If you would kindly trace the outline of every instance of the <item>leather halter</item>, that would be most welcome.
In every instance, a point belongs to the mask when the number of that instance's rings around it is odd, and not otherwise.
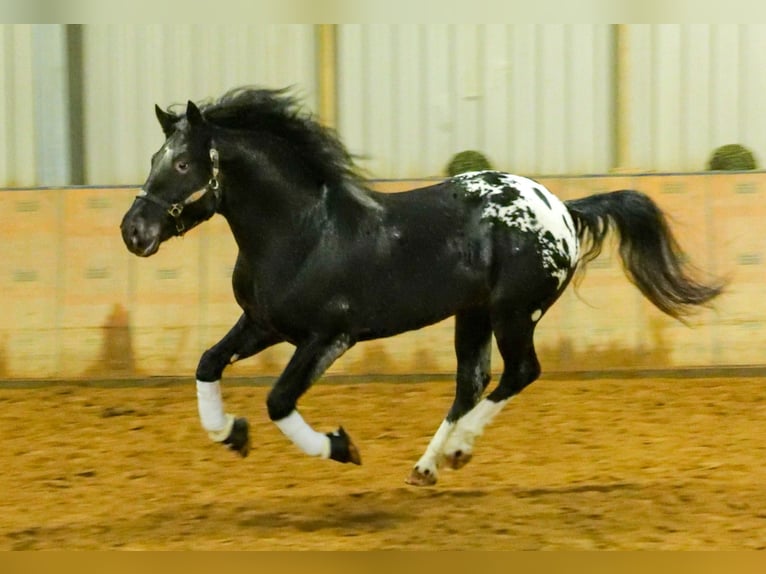
[[[210,148],[210,157],[212,164],[212,175],[206,186],[198,190],[193,192],[181,202],[177,203],[170,203],[155,195],[148,193],[145,189],[141,189],[139,194],[135,197],[149,201],[158,205],[165,209],[167,214],[171,216],[175,223],[178,234],[182,234],[186,229],[180,217],[185,207],[201,199],[210,191],[214,193],[216,201],[216,211],[218,210],[221,200],[221,195],[219,175],[219,158],[218,151],[214,148]]]

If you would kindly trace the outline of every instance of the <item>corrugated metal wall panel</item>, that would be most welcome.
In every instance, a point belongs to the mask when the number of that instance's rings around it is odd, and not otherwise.
[[[629,36],[628,41],[628,51],[629,85],[626,91],[630,94],[629,115],[629,125],[627,129],[629,156],[626,160],[628,169],[634,168],[645,169],[654,164],[653,143],[656,139],[654,132],[655,123],[652,119],[654,107],[653,92],[654,86],[652,54],[652,30],[650,25],[627,26]]]
[[[511,123],[513,102],[511,96],[511,80],[512,69],[511,62],[510,39],[507,25],[488,25],[484,31],[484,43],[486,72],[483,79],[483,89],[487,109],[493,113],[483,115],[481,128],[485,136],[481,147],[494,163],[500,158],[507,158],[504,169],[515,171],[513,140],[513,127]],[[500,125],[505,129],[494,129]]]
[[[35,128],[33,66],[33,54],[32,25],[0,25],[0,46],[2,50],[0,57],[0,186],[10,187],[31,186],[36,184]]]
[[[743,34],[742,51],[743,65],[745,72],[742,77],[742,122],[740,138],[743,144],[752,147],[761,168],[766,167],[766,107],[763,102],[766,95],[766,26],[758,25],[744,27]]]
[[[712,150],[727,143],[741,143],[762,157],[766,157],[766,110],[761,103],[766,84],[766,77],[761,71],[766,68],[766,26],[726,24],[678,25],[628,25],[631,104],[629,133],[631,153],[630,168],[657,171],[693,171],[705,169]]]
[[[70,124],[70,108],[68,89],[69,85],[66,43],[66,28],[60,25],[50,24],[35,24],[33,28],[33,43],[34,97],[36,128],[37,185],[50,186],[71,181]]]
[[[682,98],[683,88],[682,83],[681,36],[676,25],[660,25],[653,28],[654,55],[652,65],[655,69],[654,106],[654,117],[656,140],[653,148],[658,169],[668,169],[664,166],[679,165],[681,160],[681,128]]]
[[[400,133],[405,129],[409,129],[412,133],[418,135],[405,141],[397,142],[392,147],[392,161],[394,165],[400,165],[404,171],[415,171],[422,163],[422,145],[423,123],[424,119],[419,106],[410,106],[409,102],[421,102],[423,86],[421,79],[422,69],[419,60],[410,56],[420,51],[421,43],[420,29],[416,24],[398,25],[394,30],[393,38],[395,46],[394,50],[397,74],[401,81],[398,85],[392,86],[391,91],[393,96],[394,110],[391,122],[394,126],[395,133]]]
[[[604,172],[613,167],[615,123],[614,102],[615,29],[607,25],[407,25],[342,25],[338,27],[338,129],[351,150],[368,157],[363,163],[375,177],[406,177],[439,176],[453,153],[468,148],[482,149],[499,168],[531,175]],[[317,110],[316,34],[313,25],[214,26],[170,25],[86,25],[83,29],[85,172],[89,184],[138,184],[144,179],[150,153],[162,142],[151,107],[212,97],[235,85],[257,83],[272,87],[297,84],[309,108]],[[628,123],[626,133],[628,159],[621,168],[657,171],[691,171],[704,169],[713,148],[738,141],[752,148],[762,163],[766,158],[766,109],[761,103],[766,84],[766,25],[627,25]],[[37,172],[46,168],[35,152],[46,132],[35,129],[36,50],[31,25],[1,25],[0,88],[0,184],[7,186],[39,186]]]
[[[734,24],[723,24],[712,27],[710,64],[711,68],[711,107],[709,117],[712,141],[729,142],[738,141],[742,120],[740,107],[743,70],[741,66],[740,36],[742,26]],[[682,96],[688,98],[694,95],[687,92]],[[685,33],[684,27],[681,27],[681,33]]]
[[[367,158],[363,163],[377,177],[416,177],[440,175],[452,154],[464,149],[480,149],[500,168],[533,174],[607,170],[611,165],[612,115],[609,108],[612,79],[612,47],[610,26],[570,25],[469,25],[340,25],[339,30],[339,132],[353,151]]]
[[[708,126],[711,96],[710,90],[711,82],[711,72],[709,64],[711,50],[710,46],[711,26],[706,24],[688,26],[681,42],[681,62],[682,84],[690,97],[680,97],[681,146],[681,159],[673,168],[679,170],[685,169],[694,170],[703,169],[705,160],[710,153],[712,142],[709,133],[702,134],[701,126]]]
[[[537,92],[535,116],[538,131],[536,173],[551,174],[567,173],[566,159],[567,149],[566,127],[567,121],[565,110],[571,86],[567,85],[566,69],[569,64],[565,34],[567,26],[559,24],[552,24],[537,27],[535,31],[535,41],[537,49],[537,64],[535,72],[536,76]]]
[[[538,165],[537,161],[538,145],[540,138],[537,122],[537,89],[535,80],[538,66],[537,38],[537,28],[531,24],[510,26],[506,28],[510,41],[510,101],[511,111],[509,121],[505,129],[510,130],[513,155],[509,156],[509,168],[498,157],[496,161],[499,168],[523,174],[535,172]]]
[[[170,104],[216,97],[228,89],[241,85],[256,84],[271,87],[294,85],[310,109],[316,109],[316,48],[313,25],[242,25],[238,26],[164,25],[86,25],[83,32],[84,52],[85,136],[85,163],[86,181],[91,184],[139,184],[145,178],[150,157],[163,140],[154,116],[153,107],[155,103],[165,107]]]
[[[454,149],[454,123],[455,119],[452,84],[454,70],[451,65],[450,54],[451,42],[450,25],[429,25],[419,27],[421,47],[419,66],[423,71],[422,77],[421,100],[414,108],[424,115],[425,120],[422,132],[410,134],[421,144],[421,163],[416,170],[422,176],[442,174],[448,160],[444,151]],[[339,58],[339,66],[343,63],[344,50]],[[402,172],[394,172],[388,176],[397,176]]]

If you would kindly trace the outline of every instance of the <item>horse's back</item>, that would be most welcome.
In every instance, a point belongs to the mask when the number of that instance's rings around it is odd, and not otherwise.
[[[485,236],[490,229],[496,258],[507,259],[523,245],[531,245],[539,254],[543,268],[555,276],[559,287],[563,284],[576,264],[579,254],[579,242],[572,217],[563,202],[540,183],[526,177],[495,171],[478,171],[459,175],[438,184],[401,193],[395,202],[406,206],[401,211],[435,224],[440,221],[466,238]]]

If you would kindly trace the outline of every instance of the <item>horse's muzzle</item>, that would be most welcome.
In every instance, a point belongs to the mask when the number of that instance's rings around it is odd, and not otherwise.
[[[160,226],[156,224],[147,224],[145,220],[139,217],[132,217],[128,212],[120,225],[123,240],[129,251],[136,255],[143,257],[147,257],[152,255],[158,251],[161,240],[161,233]]]

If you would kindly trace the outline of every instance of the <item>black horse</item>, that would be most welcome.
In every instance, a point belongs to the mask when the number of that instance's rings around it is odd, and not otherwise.
[[[360,455],[343,428],[325,435],[312,429],[299,414],[296,402],[333,362],[357,342],[394,335],[455,316],[456,386],[454,403],[406,482],[417,485],[434,484],[441,465],[459,468],[471,459],[475,440],[506,402],[541,375],[532,339],[537,323],[568,285],[575,271],[597,256],[609,231],[619,233],[619,248],[627,276],[656,307],[677,319],[717,296],[723,287],[694,279],[661,211],[646,195],[626,189],[563,202],[534,180],[495,171],[470,172],[424,188],[393,194],[372,192],[335,134],[312,119],[286,91],[240,88],[199,107],[190,101],[183,115],[155,108],[167,141],[153,157],[149,177],[121,223],[122,237],[131,253],[150,257],[166,239],[180,235],[219,212],[228,222],[239,249],[232,279],[234,294],[244,312],[230,331],[201,357],[196,373],[199,415],[210,437],[246,457],[250,447],[248,422],[224,412],[219,383],[226,366],[282,341],[295,345],[295,353],[267,396],[269,418],[306,454],[360,464]],[[490,352],[493,333],[505,366],[498,385],[482,399],[490,378]]]

